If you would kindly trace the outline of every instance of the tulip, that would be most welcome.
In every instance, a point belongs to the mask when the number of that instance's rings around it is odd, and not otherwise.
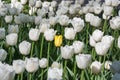
[[[91,35],[89,41],[90,46],[95,47],[96,43],[96,42]]]
[[[60,47],[62,44],[62,40],[63,36],[61,35],[55,35],[54,39],[54,43],[56,47]]]
[[[50,25],[54,25],[53,26],[57,23],[57,17],[50,17],[49,19]]]
[[[74,41],[73,43],[74,53],[77,54],[81,53],[84,47],[84,43],[80,41]]]
[[[120,73],[120,61],[115,61],[111,64],[113,65],[110,65],[110,70],[114,73]]]
[[[101,8],[100,4],[96,4],[98,5],[94,5],[93,10],[94,8],[94,13],[96,14],[100,14],[102,11],[102,6]]]
[[[0,28],[0,39],[4,39],[5,37],[5,28]]]
[[[35,16],[35,23],[36,25],[40,25],[41,20],[42,22],[42,17],[41,16],[37,16],[36,18]]]
[[[112,16],[113,8],[114,7],[108,6],[104,6],[103,11],[104,11],[103,15],[104,14],[107,16]]]
[[[0,61],[4,61],[6,58],[8,53],[3,49],[0,49]]]
[[[55,8],[57,6],[57,2],[56,1],[52,1],[51,3],[51,7]]]
[[[14,33],[11,33],[7,35],[6,38],[6,43],[11,46],[13,46],[17,44],[18,34]]]
[[[42,4],[43,9],[44,8],[48,8],[50,6],[50,2],[46,1],[45,0]]]
[[[67,46],[61,47],[61,54],[62,58],[67,59],[71,59],[72,55],[73,57],[74,50],[72,46],[71,46],[65,45]]]
[[[88,67],[90,65],[91,61],[91,55],[87,54],[78,54],[80,55],[76,55],[76,59],[77,65],[80,69],[84,69]]]
[[[41,23],[39,27],[41,33],[43,33],[48,29],[50,28],[50,24],[48,23]]]
[[[85,20],[86,22],[90,22],[94,15],[92,13],[88,13],[86,14],[85,15]]]
[[[5,22],[7,23],[11,23],[13,18],[11,15],[7,15],[6,17],[5,15]]]
[[[45,58],[41,58],[43,59],[39,60],[39,64],[40,68],[46,68],[48,64],[48,60]]]
[[[105,67],[104,65],[105,69],[110,70],[110,65],[111,67],[112,63],[111,61],[105,61]]]
[[[101,20],[102,22],[101,18],[100,18],[97,16],[93,16],[90,22],[90,26],[91,25],[95,27],[99,27],[101,24]]]
[[[28,55],[30,53],[31,47],[31,43],[30,43],[26,41],[22,41],[19,45],[19,49],[20,53],[24,55]]]
[[[61,15],[60,17],[59,15],[59,21],[57,21],[61,24],[59,25],[66,26],[67,26],[69,22],[69,17],[65,15]]]
[[[13,63],[13,67],[15,71],[16,74],[22,74],[25,70],[25,62],[22,60],[14,60]]]
[[[112,4],[112,0],[105,0],[105,5],[110,6]]]
[[[96,74],[100,73],[102,68],[102,64],[99,62],[98,61],[94,61],[94,63],[93,61],[90,67],[92,72],[92,73]]]
[[[60,63],[56,62],[53,62],[51,67],[54,68],[59,68],[60,69],[61,68]]]
[[[48,29],[44,32],[44,36],[47,41],[53,41],[54,37],[56,33],[57,32],[53,30],[55,29]]]
[[[112,6],[113,6],[117,7],[119,4],[120,3],[119,0],[112,0]]]
[[[40,1],[36,1],[35,7],[38,8],[42,6],[42,2]]]
[[[27,3],[27,0],[21,0],[21,4],[23,4],[23,5]]]
[[[25,58],[25,68],[27,71],[28,72],[32,73],[37,71],[39,67],[39,62],[38,58]]]
[[[19,28],[18,25],[9,25],[8,28],[8,33],[18,33],[19,32]]]

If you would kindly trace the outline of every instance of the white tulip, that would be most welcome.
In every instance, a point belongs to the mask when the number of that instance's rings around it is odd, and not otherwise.
[[[87,14],[89,12],[90,6],[85,6],[81,8],[83,9],[82,10],[84,14]]]
[[[13,69],[14,69],[16,74],[22,74],[25,70],[25,62],[22,60],[13,60]]]
[[[19,29],[18,25],[9,25],[8,28],[8,33],[19,33]]]
[[[5,28],[0,28],[0,39],[4,39],[5,37]]]
[[[84,47],[84,43],[80,41],[74,41],[73,43],[74,53],[77,54],[81,53]]]
[[[95,15],[96,14],[100,14],[102,11],[102,6],[101,8],[100,4],[96,5],[95,4],[93,8],[94,10]]]
[[[73,24],[74,29],[76,32],[80,32],[84,27],[84,20],[83,20],[80,18],[74,17],[72,21],[71,22],[72,26]]]
[[[41,58],[43,59],[39,60],[39,64],[40,68],[46,68],[48,64],[48,60],[45,58]]]
[[[54,26],[57,22],[57,17],[50,17],[49,20],[50,24]]]
[[[65,15],[60,15],[62,16],[59,16],[58,22],[61,24],[59,25],[66,26],[69,24],[69,17]]]
[[[90,46],[95,47],[96,43],[96,42],[91,35],[89,41]]]
[[[14,22],[17,24],[21,24],[22,22],[20,16],[14,16]]]
[[[110,61],[105,61],[105,67],[104,65],[105,69],[110,70],[110,65],[112,65],[112,62]]]
[[[120,73],[115,73],[112,78],[111,80],[120,80]]]
[[[33,7],[34,5],[35,7],[35,1],[37,0],[29,0],[29,5]]]
[[[50,24],[48,23],[41,23],[39,27],[41,33],[43,33],[48,29],[50,28]]]
[[[38,25],[41,23],[42,19],[42,17],[41,16],[37,16],[36,18],[35,16],[35,24]]]
[[[18,34],[14,33],[11,33],[7,35],[6,38],[6,43],[9,45],[13,46],[17,44]]]
[[[62,80],[62,78],[63,70],[58,68],[49,68],[48,71],[48,79],[46,80]]]
[[[29,39],[33,41],[37,41],[39,39],[40,33],[39,29],[37,29],[31,28],[29,32]]]
[[[39,0],[40,1],[36,1],[35,7],[38,8],[42,6],[42,2]]]
[[[19,45],[19,49],[20,53],[24,55],[28,55],[30,53],[31,47],[31,43],[30,43],[26,41],[22,41]]]
[[[23,5],[27,3],[27,0],[19,0],[21,1],[21,5],[22,3]]]
[[[57,6],[57,2],[56,1],[52,1],[51,4],[51,6],[55,8]]]
[[[104,32],[103,32],[98,29],[94,30],[94,32],[92,34],[92,38],[97,42],[101,40],[103,36]]]
[[[108,16],[104,14],[102,14],[102,18],[107,20],[110,19],[111,16]]]
[[[47,8],[50,6],[50,2],[46,1],[45,0],[42,4],[42,7]]]
[[[106,54],[107,54],[109,47],[109,46],[101,42],[97,42],[99,43],[96,43],[95,48],[96,53],[99,55],[104,56]]]
[[[114,73],[120,73],[120,61],[116,61],[112,62],[112,65],[110,65],[110,70]]]
[[[118,48],[120,48],[120,35],[118,38]]]
[[[86,14],[85,15],[85,20],[86,22],[90,22],[94,15],[92,13],[88,13]]]
[[[111,6],[112,2],[112,0],[105,0],[105,5]]]
[[[102,22],[101,18],[100,18],[97,16],[93,16],[90,22],[90,26],[91,25],[95,27],[99,27],[101,24],[101,20]]]
[[[0,61],[4,61],[6,58],[8,53],[3,49],[0,49]]]
[[[38,58],[26,58],[25,61],[25,68],[27,71],[28,72],[32,73],[37,71],[39,67],[39,62]]]
[[[84,69],[88,67],[90,65],[91,61],[91,55],[89,54],[78,54],[80,55],[76,55],[76,59],[77,65],[80,69]]]
[[[62,58],[67,59],[71,59],[74,53],[74,50],[73,46],[69,46],[67,45],[63,47],[62,45],[61,50],[61,54]]]
[[[84,4],[84,1],[86,0],[82,0],[78,1],[80,0],[75,0],[75,4],[80,4],[80,5]]]
[[[76,33],[74,29],[72,28],[65,28],[65,35],[64,33],[65,38],[69,40],[73,40],[75,37]]]
[[[53,41],[54,37],[56,33],[57,32],[53,30],[55,29],[48,29],[44,32],[44,36],[47,41]]]
[[[104,14],[107,16],[112,16],[113,11],[113,7],[111,6],[104,6],[103,11],[104,11],[103,15]]]
[[[5,18],[5,22],[7,23],[11,23],[13,19],[14,18],[10,15],[6,15]]]
[[[112,0],[112,6],[118,6],[120,4],[119,0]]]
[[[102,64],[99,62],[98,61],[94,61],[94,63],[93,61],[90,67],[92,72],[92,73],[96,74],[100,73],[102,68]]]
[[[55,61],[53,62],[51,67],[54,68],[61,68],[60,63],[59,63]]]

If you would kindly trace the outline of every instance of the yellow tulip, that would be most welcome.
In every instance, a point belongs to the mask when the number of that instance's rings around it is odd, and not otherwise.
[[[60,47],[62,43],[62,37],[64,36],[60,35],[56,35],[54,39],[54,43],[56,47]]]

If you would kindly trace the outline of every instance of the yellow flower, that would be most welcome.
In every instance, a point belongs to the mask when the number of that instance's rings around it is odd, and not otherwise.
[[[56,47],[60,47],[62,43],[62,37],[64,36],[60,35],[55,35],[54,42],[54,43]]]

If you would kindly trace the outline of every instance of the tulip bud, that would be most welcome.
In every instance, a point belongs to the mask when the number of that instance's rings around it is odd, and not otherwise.
[[[27,0],[21,0],[21,4],[23,4],[23,5],[27,3]]]
[[[13,63],[13,67],[15,71],[16,74],[20,74],[24,72],[25,70],[25,62],[21,60],[14,60]]]
[[[96,42],[91,35],[89,41],[90,46],[95,47],[96,43]]]
[[[4,39],[5,37],[5,28],[0,28],[0,39]]]
[[[57,62],[53,62],[51,68],[60,68],[61,66],[59,65],[61,64]]]
[[[43,33],[48,29],[50,28],[50,24],[48,23],[41,23],[39,27],[41,33]]]
[[[6,38],[6,43],[11,46],[13,46],[17,44],[18,34],[14,33],[11,33],[7,35]]]
[[[48,60],[45,58],[41,58],[43,59],[39,60],[39,64],[40,68],[46,68],[48,64]]]
[[[71,59],[73,55],[74,51],[74,50],[72,46],[65,45],[67,46],[61,47],[61,54],[62,58],[67,59]]]
[[[25,67],[28,72],[32,73],[37,71],[39,67],[39,62],[38,58],[26,58],[25,61]]]
[[[30,43],[26,41],[22,41],[19,45],[19,49],[20,53],[24,55],[28,55],[30,52],[31,47],[31,43]]]
[[[110,65],[110,70],[114,73],[120,73],[120,61],[115,61],[111,64],[113,65]]]
[[[11,23],[13,18],[11,15],[7,16],[6,14],[5,19],[6,24],[7,23]]]
[[[94,61],[94,63],[93,61],[90,67],[92,72],[92,73],[96,74],[100,73],[102,68],[102,64],[99,62],[98,61]]]
[[[3,49],[0,49],[0,61],[4,61],[6,58],[8,53]]]
[[[105,67],[104,65],[105,69],[110,70],[110,65],[111,67],[112,63],[111,61],[106,61],[105,63]]]
[[[78,54],[80,55],[76,55],[76,59],[77,65],[80,69],[84,69],[88,67],[90,65],[91,61],[91,55],[87,54]]]
[[[35,7],[38,8],[42,6],[42,2],[40,1],[36,1]]]
[[[56,47],[60,47],[62,44],[62,37],[64,36],[60,35],[55,35],[54,39],[54,43]]]
[[[85,20],[86,22],[90,22],[94,15],[92,13],[88,13],[86,14],[85,15]]]

